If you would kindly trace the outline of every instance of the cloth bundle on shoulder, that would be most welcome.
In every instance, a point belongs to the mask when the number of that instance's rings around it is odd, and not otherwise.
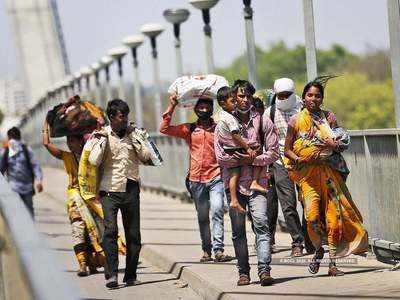
[[[148,134],[146,130],[137,128],[135,128],[134,132],[132,132],[133,137],[150,153],[150,160],[142,164],[152,166],[161,166],[163,162],[163,160],[159,151],[156,145],[151,139]]]
[[[47,121],[50,127],[50,137],[61,137],[71,135],[82,135],[93,132],[97,128],[105,124],[105,115],[101,108],[98,107],[90,102],[82,101],[77,94],[69,99],[66,103],[62,103],[56,106],[47,113]]]
[[[183,76],[176,79],[168,89],[168,94],[177,93],[179,104],[180,107],[191,108],[192,109],[198,98],[216,99],[217,92],[220,88],[225,86],[229,86],[228,81],[223,77],[218,75],[210,74],[209,75],[187,76]]]

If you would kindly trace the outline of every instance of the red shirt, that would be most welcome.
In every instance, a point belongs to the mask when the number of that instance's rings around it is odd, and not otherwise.
[[[205,183],[209,182],[220,175],[220,169],[215,155],[214,144],[214,133],[216,124],[213,120],[210,126],[204,126],[197,123],[193,131],[190,130],[191,124],[187,123],[174,126],[170,125],[173,110],[169,109],[163,114],[160,126],[160,132],[164,134],[184,139],[187,143],[189,145],[190,159],[189,180],[196,182]]]

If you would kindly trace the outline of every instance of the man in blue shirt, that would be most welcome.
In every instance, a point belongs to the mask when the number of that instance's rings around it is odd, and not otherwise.
[[[8,141],[8,146],[4,149],[0,164],[0,172],[7,177],[7,178],[12,190],[20,196],[26,206],[32,217],[34,216],[33,201],[33,196],[35,192],[34,183],[36,179],[36,188],[39,193],[43,191],[42,180],[43,178],[42,171],[38,162],[35,158],[33,152],[30,147],[21,142],[21,132],[17,127],[13,127],[7,131]]]

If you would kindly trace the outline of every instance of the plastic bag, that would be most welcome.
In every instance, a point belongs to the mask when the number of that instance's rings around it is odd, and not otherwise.
[[[192,108],[199,98],[215,99],[217,95],[218,90],[222,87],[229,86],[228,81],[223,77],[218,75],[211,74],[207,75],[183,76],[176,79],[168,89],[168,94],[177,93],[177,98],[179,102],[178,106],[188,108]]]
[[[92,132],[101,126],[105,124],[105,115],[101,108],[89,102],[81,101],[80,97],[77,95],[70,98],[68,102],[59,104],[47,113],[47,121],[50,127],[50,137],[59,137],[71,135],[84,135]]]
[[[137,128],[136,127],[133,133],[134,138],[138,140],[141,146],[145,148],[150,154],[150,160],[146,162],[143,162],[144,165],[153,166],[161,166],[163,162],[163,160],[159,151],[155,143],[150,139],[149,135],[146,130]]]

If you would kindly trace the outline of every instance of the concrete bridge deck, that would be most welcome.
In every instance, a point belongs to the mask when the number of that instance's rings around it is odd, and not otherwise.
[[[79,279],[75,273],[77,266],[71,245],[70,228],[66,212],[65,198],[66,176],[61,170],[45,168],[45,192],[35,198],[37,217],[36,222],[38,230],[43,234],[49,246],[55,253],[61,271],[66,272],[69,278],[75,281],[81,289],[80,294],[83,298],[92,299],[167,299],[266,299],[290,299],[295,297],[301,299],[400,299],[400,272],[389,272],[390,266],[378,262],[372,257],[351,256],[347,262],[343,262],[340,266],[346,273],[344,277],[332,278],[327,276],[327,266],[322,266],[320,272],[316,277],[307,272],[307,262],[299,260],[295,261],[288,260],[290,249],[290,237],[283,233],[278,233],[277,238],[279,253],[273,255],[272,275],[276,280],[274,286],[262,287],[257,283],[257,264],[252,245],[249,246],[251,254],[252,284],[244,287],[236,287],[237,273],[235,265],[236,261],[225,263],[214,263],[202,264],[198,262],[201,252],[197,221],[193,205],[151,193],[142,193],[141,206],[141,221],[143,245],[138,279],[143,283],[141,285],[113,290],[109,290],[104,287],[104,279],[102,273]],[[225,216],[225,229],[226,253],[233,254],[229,216]],[[248,226],[250,245],[254,237]],[[124,265],[123,256],[121,258],[121,269]],[[305,256],[305,260],[312,256]]]

